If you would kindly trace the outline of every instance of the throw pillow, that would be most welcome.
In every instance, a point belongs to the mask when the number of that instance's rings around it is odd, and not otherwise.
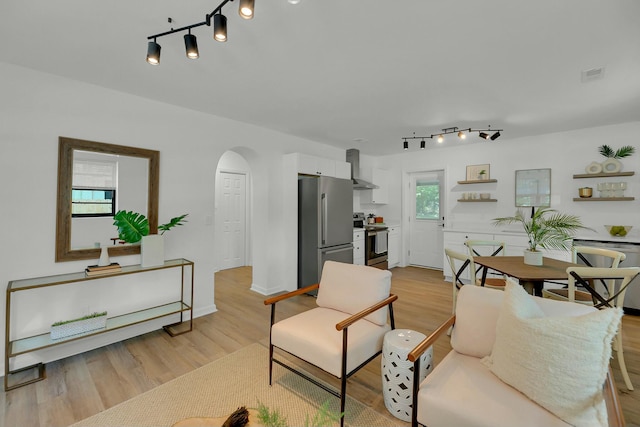
[[[521,286],[509,281],[505,289],[505,295],[496,327],[496,339],[491,355],[482,360],[496,376],[569,424],[577,426],[607,426],[607,414],[602,392],[602,388],[607,375],[611,353],[611,343],[619,327],[622,315],[622,309],[606,309],[575,317],[545,317],[543,312]]]

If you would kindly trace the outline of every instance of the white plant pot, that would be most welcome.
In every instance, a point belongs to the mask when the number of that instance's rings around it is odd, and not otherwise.
[[[160,266],[164,264],[164,239],[162,235],[154,234],[156,235],[151,235],[143,236],[141,242],[141,267],[149,267]]]
[[[540,266],[543,265],[543,253],[540,251],[535,251],[525,250],[524,253],[524,263],[528,265]]]
[[[604,161],[601,165],[602,165],[602,172],[607,173],[617,173],[621,171],[622,169],[622,164],[618,159],[612,158],[608,158],[608,159]]]

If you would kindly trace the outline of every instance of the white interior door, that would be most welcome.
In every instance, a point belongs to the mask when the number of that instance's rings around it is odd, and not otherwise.
[[[246,174],[220,172],[220,201],[218,213],[221,217],[219,222],[221,229],[219,234],[221,241],[221,264],[220,269],[226,269],[238,267],[246,265],[246,253],[245,249],[246,231]]]
[[[438,269],[443,269],[443,204],[442,196],[444,171],[431,171],[412,174],[410,180],[408,200],[413,200],[410,218],[409,249],[409,264]]]

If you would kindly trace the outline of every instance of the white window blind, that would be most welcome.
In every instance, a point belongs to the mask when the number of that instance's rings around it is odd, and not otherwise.
[[[118,165],[117,160],[109,161],[99,161],[88,159],[74,159],[73,166],[73,172],[72,187],[78,189],[84,188],[101,189],[116,189],[117,185]]]

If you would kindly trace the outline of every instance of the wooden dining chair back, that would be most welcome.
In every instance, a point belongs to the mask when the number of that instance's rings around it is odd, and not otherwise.
[[[624,253],[610,249],[586,246],[572,246],[572,263],[582,263],[587,267],[610,268],[617,268],[621,262],[625,260],[626,256]],[[568,288],[565,286],[561,288],[549,288],[543,290],[543,297],[559,300],[569,300],[568,295]],[[588,305],[596,304],[591,293],[580,287],[575,288],[575,295],[572,301]],[[615,284],[613,280],[607,281],[601,278],[597,280],[604,290],[605,295],[609,293],[609,288]],[[594,256],[597,257],[594,265],[592,263]]]
[[[452,275],[452,281],[453,303],[452,312],[455,312],[457,293],[461,287],[467,284],[478,284],[475,273],[476,271],[475,264],[472,256],[465,254],[446,248],[445,249],[445,253]]]
[[[634,280],[640,272],[640,267],[614,268],[580,267],[571,267],[567,269],[568,277],[568,301],[576,301],[576,295],[580,292],[587,292],[593,301],[596,308],[618,307],[622,309],[624,302],[624,298],[630,285],[640,286],[640,280]],[[622,322],[613,343],[613,347],[616,352],[619,365],[625,384],[630,391],[634,390],[633,386],[626,368],[626,364],[624,358],[622,342]],[[593,285],[596,280],[604,280],[609,286],[607,295],[602,295]],[[577,285],[581,285],[587,291],[576,291]]]
[[[472,257],[477,256],[504,256],[506,251],[505,243],[501,241],[489,240],[466,240],[465,243],[469,251],[469,255]],[[504,289],[506,282],[506,276],[501,273],[493,271],[485,266],[477,266],[476,271],[476,279],[480,285],[491,288],[500,289]],[[482,282],[482,277],[485,276],[484,285]]]

